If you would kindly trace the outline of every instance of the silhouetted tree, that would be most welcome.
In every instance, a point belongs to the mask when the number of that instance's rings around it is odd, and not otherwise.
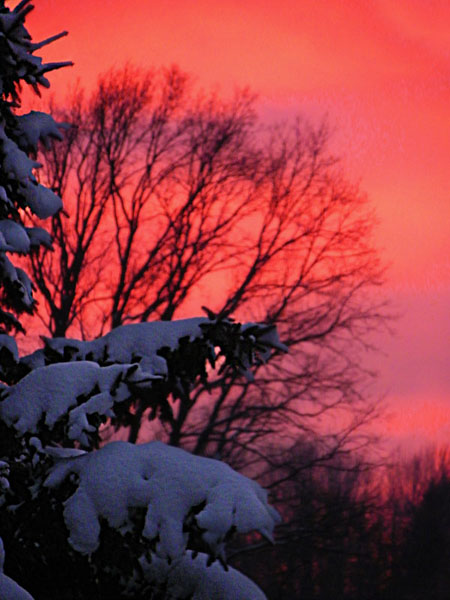
[[[373,219],[362,194],[344,179],[337,160],[327,151],[327,127],[314,128],[299,120],[288,126],[263,127],[257,119],[251,94],[242,91],[226,103],[215,96],[195,95],[186,76],[175,68],[159,72],[140,72],[130,67],[104,74],[89,100],[78,90],[65,110],[56,111],[60,119],[74,124],[61,148],[41,149],[46,182],[61,195],[74,216],[58,215],[52,221],[55,252],[42,252],[32,257],[32,270],[41,297],[40,316],[52,337],[78,330],[89,338],[122,324],[157,318],[167,320],[186,314],[189,306],[209,304],[209,313],[221,317],[231,314],[277,326],[291,353],[258,372],[258,383],[252,390],[243,376],[221,372],[207,387],[201,385],[172,402],[172,417],[164,426],[150,433],[201,455],[218,456],[240,469],[267,457],[266,448],[272,436],[283,432],[288,446],[299,435],[321,439],[324,453],[347,452],[370,441],[363,433],[365,423],[376,415],[376,407],[361,390],[367,375],[360,360],[371,330],[384,319],[375,291],[381,282],[381,267],[371,241]],[[122,425],[130,426],[129,440],[137,440],[145,415],[150,415],[148,401],[141,399]],[[331,436],[319,431],[318,424],[329,412],[339,416]],[[202,294],[192,296],[199,285]]]
[[[395,463],[386,471],[387,477],[384,486],[385,499],[383,505],[384,533],[384,545],[387,550],[387,560],[385,570],[389,575],[386,585],[386,598],[396,598],[410,600],[425,597],[443,599],[448,597],[449,582],[448,577],[448,557],[450,550],[449,523],[450,452],[448,447],[430,447],[414,455],[408,459],[397,457]]]
[[[445,600],[449,597],[450,581],[450,476],[430,483],[424,494],[422,501],[415,508],[403,550],[404,554],[404,579],[403,584],[406,591],[405,597],[412,600],[426,597],[432,600]]]

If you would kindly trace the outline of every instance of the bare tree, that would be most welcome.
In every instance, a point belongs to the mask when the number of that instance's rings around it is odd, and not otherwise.
[[[201,454],[220,456],[240,468],[268,459],[267,447],[273,436],[283,434],[286,447],[300,434],[320,441],[324,457],[364,447],[369,440],[362,426],[376,414],[376,406],[368,401],[363,386],[367,375],[362,366],[361,351],[368,347],[367,334],[384,320],[383,307],[377,301],[376,289],[381,283],[382,269],[370,237],[374,220],[363,195],[343,177],[339,162],[327,150],[328,132],[325,126],[315,128],[300,119],[290,125],[265,127],[258,121],[252,96],[245,90],[226,103],[214,95],[196,94],[188,78],[176,68],[158,72],[141,72],[129,67],[105,74],[89,100],[78,90],[66,108],[59,111],[60,119],[75,124],[62,147],[41,150],[47,183],[57,190],[75,218],[59,215],[52,220],[55,253],[41,252],[32,258],[33,275],[41,295],[40,316],[52,337],[76,330],[88,338],[125,323],[186,316],[188,300],[197,310],[203,302],[192,297],[193,287],[207,289],[209,310],[220,316],[235,315],[278,326],[290,353],[261,368],[257,384],[250,388],[245,378],[225,369],[207,389],[201,384],[172,402],[172,415],[158,435]],[[137,440],[149,403],[143,398],[138,399],[129,439]],[[330,435],[322,424],[332,414],[336,424]],[[111,246],[104,241],[111,230],[115,233]]]
[[[219,268],[231,267],[231,261],[236,252],[226,244],[237,220],[255,211],[255,183],[251,176],[257,169],[257,157],[250,145],[249,135],[254,118],[250,95],[241,93],[228,105],[213,98],[187,98],[186,77],[175,68],[163,73],[140,73],[129,67],[121,71],[112,71],[100,80],[98,88],[88,102],[79,91],[72,99],[69,110],[59,110],[60,119],[75,124],[64,147],[42,151],[47,181],[77,210],[73,221],[63,216],[53,222],[52,228],[58,252],[34,258],[33,267],[39,279],[38,286],[45,299],[45,325],[52,336],[62,336],[71,327],[78,327],[89,337],[98,335],[103,328],[156,317],[169,321],[178,312],[195,284]],[[110,249],[98,240],[113,229],[115,241]]]

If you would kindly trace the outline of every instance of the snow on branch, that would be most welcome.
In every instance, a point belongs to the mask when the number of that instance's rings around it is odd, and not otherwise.
[[[30,35],[24,25],[25,17],[34,8],[29,0],[22,1],[12,10],[5,6],[4,0],[0,0],[0,99],[1,107],[0,130],[0,301],[2,305],[13,310],[17,315],[34,312],[33,284],[23,270],[15,266],[7,256],[7,252],[27,254],[42,243],[48,246],[52,243],[43,236],[40,227],[34,235],[33,228],[24,226],[24,210],[28,209],[39,218],[43,219],[55,215],[62,207],[61,199],[48,188],[38,183],[33,171],[41,166],[34,158],[38,150],[38,143],[48,146],[50,139],[62,139],[60,131],[66,125],[55,122],[51,116],[41,112],[34,111],[20,116],[13,110],[20,107],[20,92],[23,81],[32,86],[35,92],[39,94],[39,86],[49,87],[49,83],[44,74],[51,70],[72,64],[67,62],[45,64],[40,57],[33,55],[34,51],[62,36],[57,35],[39,44],[32,43]],[[24,330],[17,318],[0,309],[0,334],[5,334],[12,330]],[[0,378],[9,380],[8,368],[0,367]]]
[[[62,141],[63,137],[59,129],[66,129],[70,126],[65,123],[57,123],[51,115],[38,111],[32,111],[28,113],[17,117],[17,130],[19,135],[18,142],[21,149],[33,153],[37,152],[39,142],[42,142],[46,148],[49,148],[51,139]]]
[[[85,446],[89,446],[89,434],[96,432],[103,417],[114,417],[113,407],[116,402],[122,402],[130,397],[130,386],[137,387],[148,386],[155,377],[150,373],[144,373],[138,365],[114,365],[107,367],[101,367],[94,362],[82,361],[74,364],[64,363],[51,365],[34,370],[21,380],[16,385],[4,388],[0,397],[0,419],[10,426],[14,427],[18,434],[42,434],[45,427],[52,431],[57,424],[64,423],[64,433],[69,439],[78,441]],[[90,414],[99,417],[95,426],[89,418]]]
[[[1,92],[8,96],[12,96],[14,102],[18,100],[18,90],[20,79],[31,85],[35,92],[39,94],[38,86],[49,87],[49,82],[43,74],[54,69],[73,65],[72,61],[65,61],[54,63],[43,63],[41,58],[33,55],[34,51],[64,36],[65,31],[39,43],[32,43],[30,34],[24,25],[25,17],[34,7],[27,1],[18,4],[13,10],[0,13],[0,30],[3,54],[7,54],[4,61],[2,77],[3,81]]]
[[[270,540],[274,527],[280,520],[278,513],[267,503],[267,494],[257,483],[234,471],[227,465],[216,460],[192,455],[186,451],[157,442],[136,445],[125,442],[112,442],[96,451],[58,461],[45,481],[45,486],[52,488],[60,486],[71,473],[78,476],[77,490],[64,504],[64,521],[70,533],[69,542],[74,549],[83,554],[91,554],[98,548],[101,522],[104,518],[110,526],[125,533],[138,527],[130,516],[132,508],[146,508],[144,525],[140,534],[154,545],[156,554],[162,558],[172,560],[182,555],[192,537],[198,536],[208,548],[212,556],[225,560],[225,542],[233,531],[245,533],[255,529]]]
[[[169,564],[166,560],[153,556],[151,562],[141,559],[140,564],[146,581],[152,584],[153,590],[164,590],[166,597],[175,598],[182,600],[266,600],[265,594],[248,578],[231,567],[226,572],[218,562],[209,565],[209,556],[200,552],[197,556],[188,550],[183,556],[176,559]],[[131,583],[128,591],[132,593],[140,589]]]
[[[91,446],[101,424],[108,418],[116,417],[116,405],[132,399],[137,395],[146,396],[154,411],[159,409],[170,415],[166,397],[171,393],[175,397],[187,392],[198,377],[207,378],[206,365],[208,361],[214,366],[217,356],[222,355],[229,366],[248,373],[251,365],[266,359],[274,347],[282,349],[275,330],[261,325],[242,325],[229,321],[211,321],[206,318],[195,318],[178,321],[143,323],[119,327],[101,338],[86,342],[61,338],[45,339],[46,347],[22,359],[22,364],[32,370],[16,384],[4,388],[0,394],[0,418],[21,435],[53,430],[62,425],[64,436],[87,447]],[[17,359],[17,349],[5,345],[4,353],[9,352],[9,363]],[[160,384],[158,394],[155,388],[155,383]],[[45,364],[52,361],[56,364]]]
[[[215,348],[219,348],[226,365],[233,365],[244,373],[251,365],[266,361],[275,349],[286,353],[287,347],[279,341],[276,327],[250,323],[242,325],[229,319],[211,320],[204,317],[197,317],[183,320],[146,322],[121,326],[114,329],[104,336],[91,341],[82,341],[66,338],[44,338],[45,348],[23,358],[22,363],[32,368],[51,362],[74,360],[91,360],[101,364],[140,362],[142,368],[155,374],[168,375],[167,360],[171,352],[196,341],[201,341],[208,352],[204,355],[213,363],[216,358]]]
[[[44,353],[31,355],[33,362],[37,358],[42,361],[45,357],[51,361],[65,360],[69,357],[73,360],[91,360],[101,364],[119,363],[124,364],[140,361],[141,367],[156,374],[163,375],[167,374],[167,365],[165,359],[157,353],[164,347],[173,350],[179,346],[180,340],[184,338],[191,340],[202,338],[203,334],[201,326],[207,323],[208,319],[201,317],[175,321],[159,321],[125,325],[116,328],[102,337],[89,341],[83,341],[67,338],[43,338],[45,344]],[[25,356],[24,360],[25,364],[29,360]]]
[[[0,537],[0,596],[1,600],[33,600],[32,596],[27,592],[12,579],[3,573],[3,568],[5,556],[4,548],[2,539]]]

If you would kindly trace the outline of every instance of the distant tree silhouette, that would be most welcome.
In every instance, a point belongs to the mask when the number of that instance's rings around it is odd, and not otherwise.
[[[424,598],[443,600],[448,598],[449,583],[450,523],[450,453],[448,448],[428,448],[407,459],[396,454],[394,461],[380,469],[365,471],[358,462],[332,461],[326,467],[316,459],[322,454],[313,447],[300,443],[284,463],[273,470],[272,477],[286,476],[283,483],[272,488],[274,501],[285,518],[277,532],[275,548],[260,539],[254,539],[253,544],[232,546],[230,555],[232,563],[259,583],[271,600],[289,599],[294,600],[418,600]],[[294,478],[292,474],[292,464],[303,465]]]
[[[430,447],[401,463],[391,471],[390,482],[390,491],[386,504],[386,522],[390,524],[390,531],[387,532],[390,545],[389,569],[392,573],[392,591],[393,597],[410,600],[426,597],[441,600],[447,598],[450,587],[448,564],[450,548],[450,451],[448,447]]]
[[[377,507],[375,493],[368,484],[367,474],[357,461],[343,460],[339,457],[325,465],[318,460],[321,454],[319,450],[305,444],[298,444],[297,449],[285,457],[285,464],[274,470],[274,477],[283,473],[287,476],[282,484],[275,486],[274,501],[285,519],[277,531],[276,547],[271,547],[262,540],[252,545],[238,547],[230,553],[232,563],[257,580],[271,600],[291,599],[328,600],[332,598],[354,600],[370,597],[378,587],[379,579],[374,551],[375,541],[377,537],[376,527]],[[293,463],[300,467],[295,478],[289,472]]]
[[[429,485],[420,504],[415,509],[405,546],[405,587],[408,593],[407,597],[413,599],[426,597],[432,600],[445,600],[449,598],[450,585],[450,477],[444,477],[438,481],[432,481]]]

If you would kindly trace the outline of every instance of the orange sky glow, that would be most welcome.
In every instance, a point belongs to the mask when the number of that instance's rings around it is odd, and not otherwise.
[[[216,0],[128,0],[35,0],[36,7],[26,23],[36,41],[67,28],[69,35],[42,52],[46,60],[74,60],[75,67],[51,74],[52,89],[59,95],[78,77],[84,86],[91,87],[101,72],[129,61],[144,67],[177,64],[204,87],[214,86],[226,95],[236,87],[248,86],[257,93],[260,113],[266,119],[284,119],[300,113],[316,121],[326,115],[334,133],[332,149],[343,158],[346,170],[366,191],[380,221],[376,237],[383,258],[390,264],[386,293],[402,316],[395,327],[397,334],[393,339],[381,335],[378,342],[386,354],[374,360],[380,371],[380,391],[385,391],[391,409],[383,427],[387,434],[409,443],[414,436],[426,441],[446,441],[450,432],[450,192],[449,182],[450,148],[450,66],[449,53],[450,3],[446,0],[316,0]]]

